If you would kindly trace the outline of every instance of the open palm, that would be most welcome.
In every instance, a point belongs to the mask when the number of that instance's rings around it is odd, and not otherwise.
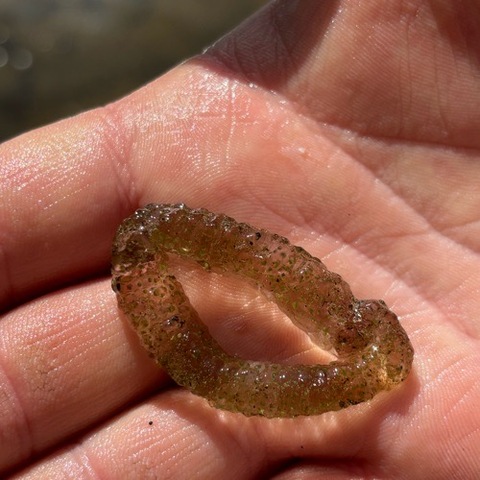
[[[0,322],[0,470],[15,471],[20,478],[273,478],[277,479],[344,478],[473,478],[479,473],[480,417],[476,403],[480,398],[480,288],[480,158],[479,10],[473,2],[397,2],[388,10],[382,2],[345,2],[276,1],[208,51],[119,102],[25,135],[0,146],[0,300],[3,312]],[[136,208],[149,202],[184,202],[193,207],[205,207],[283,234],[318,257],[347,280],[358,298],[383,298],[399,316],[415,347],[414,370],[404,385],[367,403],[338,412],[294,419],[249,418],[213,409],[204,400],[176,387],[148,357],[118,311],[108,276],[109,252],[115,227]],[[274,325],[256,297],[246,302],[242,291],[225,290],[216,298],[206,282],[192,281],[192,289],[213,330],[240,354],[261,353],[265,359],[292,361],[316,353],[299,339],[291,344],[285,323]],[[255,329],[271,334],[276,340],[255,347]]]

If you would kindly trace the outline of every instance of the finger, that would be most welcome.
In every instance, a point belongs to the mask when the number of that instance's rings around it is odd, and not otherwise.
[[[17,464],[43,451],[65,438],[107,417],[120,407],[147,392],[153,387],[160,388],[168,380],[149,360],[130,331],[118,318],[115,299],[110,294],[109,281],[99,281],[49,295],[4,316],[0,323],[0,390],[2,394],[0,405],[0,471]]]
[[[300,461],[310,458],[348,458],[372,448],[369,436],[363,427],[349,423],[349,414],[344,410],[335,421],[332,415],[292,420],[273,420],[245,418],[241,415],[221,412],[209,407],[205,401],[184,391],[170,391],[144,403],[100,427],[95,432],[87,434],[74,445],[68,446],[23,472],[18,478],[56,477],[67,468],[81,478],[83,472],[87,471],[98,477],[109,476],[113,478],[200,478],[233,478],[237,479],[266,478],[296,458]],[[349,428],[349,435],[339,434],[339,428]],[[367,414],[370,423],[374,417]]]
[[[115,130],[105,117],[97,113],[84,115],[25,135],[0,146],[0,297],[0,310],[18,302],[35,291],[40,284],[44,291],[68,278],[75,279],[107,267],[112,232],[131,200],[130,192],[121,189],[127,188],[112,166],[119,152],[124,148],[124,134]]]

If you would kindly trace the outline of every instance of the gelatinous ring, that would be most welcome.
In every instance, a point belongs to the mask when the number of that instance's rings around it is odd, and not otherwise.
[[[407,335],[396,317],[381,300],[356,300],[346,282],[337,274],[330,272],[321,261],[279,235],[238,222],[223,214],[216,214],[204,209],[191,209],[184,205],[150,204],[138,210],[120,225],[113,245],[112,284],[120,306],[150,354],[178,384],[207,399],[213,406],[247,415],[261,415],[267,417],[289,417],[318,414],[339,409],[368,400],[382,390],[389,390],[407,377],[413,361],[413,349]],[[181,285],[169,270],[170,254],[192,259],[207,271],[234,273],[268,296],[298,326],[310,334],[323,348],[336,354],[337,360],[325,365],[287,365],[247,360],[226,353],[210,334],[186,296]]]

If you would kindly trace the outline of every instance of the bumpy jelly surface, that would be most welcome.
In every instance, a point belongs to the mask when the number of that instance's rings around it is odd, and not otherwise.
[[[114,241],[112,262],[113,288],[117,295],[119,305],[150,354],[178,384],[207,399],[213,406],[250,416],[285,417],[319,414],[344,408],[370,399],[381,391],[390,389],[407,378],[413,360],[413,348],[395,314],[380,300],[356,300],[346,282],[337,274],[330,272],[321,261],[279,235],[238,222],[223,214],[216,214],[204,209],[191,209],[182,204],[150,204],[138,210],[120,225]],[[211,335],[186,296],[182,286],[169,270],[171,254],[192,260],[208,271],[235,274],[265,294],[298,326],[310,334],[323,348],[336,354],[337,360],[325,365],[290,365],[246,360],[226,353]]]

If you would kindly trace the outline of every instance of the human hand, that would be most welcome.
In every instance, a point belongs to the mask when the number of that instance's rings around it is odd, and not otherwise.
[[[0,301],[4,312],[0,321],[0,465],[4,470],[17,468],[19,478],[273,478],[277,479],[344,478],[473,478],[480,469],[478,454],[480,417],[475,402],[480,397],[479,300],[478,222],[480,201],[478,60],[478,11],[473,3],[436,2],[434,7],[421,1],[401,2],[386,11],[383,2],[321,2],[308,0],[275,2],[202,56],[183,64],[146,87],[116,103],[25,135],[0,146]],[[324,260],[330,269],[343,275],[358,298],[383,298],[399,316],[415,347],[414,371],[402,386],[371,401],[339,412],[290,420],[249,418],[210,408],[204,400],[176,387],[149,359],[119,313],[108,276],[110,244],[117,224],[137,207],[148,202],[181,202],[221,212],[282,234]],[[294,362],[311,359],[316,353],[304,339],[295,337],[274,310],[239,290],[210,290],[207,282],[189,278],[194,302],[220,342],[240,354]]]

